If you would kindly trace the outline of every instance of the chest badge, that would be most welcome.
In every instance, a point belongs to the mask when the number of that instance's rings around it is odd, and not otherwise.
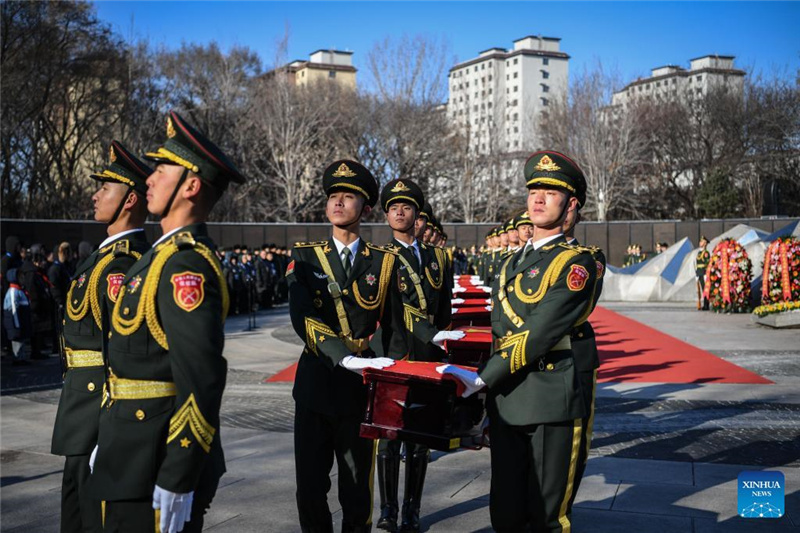
[[[141,276],[137,275],[128,282],[127,287],[127,291],[130,295],[136,293],[141,285],[142,280]]]
[[[86,281],[87,277],[86,273],[83,273],[78,279],[77,287],[80,288],[82,288]]]
[[[116,302],[123,281],[125,276],[123,273],[112,273],[107,276],[107,296],[112,302]]]
[[[540,271],[538,267],[533,267],[527,272],[527,276],[531,279],[535,278],[539,275]]]
[[[431,264],[431,268],[433,271],[437,271],[439,270],[439,266],[438,263],[434,262]]]
[[[204,283],[205,279],[203,274],[186,271],[182,273],[172,275],[171,282],[173,285],[173,295],[175,303],[182,309],[189,312],[199,307],[203,300],[204,296]]]
[[[369,273],[365,276],[365,280],[368,285],[371,286],[375,285],[377,279],[375,275],[371,273]]]

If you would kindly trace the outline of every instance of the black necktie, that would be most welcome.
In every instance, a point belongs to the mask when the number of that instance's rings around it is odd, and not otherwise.
[[[521,254],[516,264],[516,266],[517,266],[523,262],[528,254],[528,253],[534,249],[532,245],[528,244],[527,243]]]

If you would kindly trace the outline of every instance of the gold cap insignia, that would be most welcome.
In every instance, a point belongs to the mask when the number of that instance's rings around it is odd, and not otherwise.
[[[112,145],[109,150],[109,158],[111,163],[115,162],[117,158],[114,149]]]
[[[552,172],[561,170],[561,168],[555,164],[552,160],[548,155],[544,155],[537,165],[535,166],[535,170],[544,171],[548,171]]]
[[[356,173],[352,172],[346,164],[342,163],[338,168],[332,175],[334,177],[355,177]]]
[[[394,193],[401,192],[407,192],[412,190],[400,181],[389,191]]]
[[[526,211],[521,214],[520,218],[525,219],[529,219],[529,213]]]
[[[167,122],[167,134],[168,138],[172,138],[176,136],[176,131],[172,122],[171,117],[168,117]]]

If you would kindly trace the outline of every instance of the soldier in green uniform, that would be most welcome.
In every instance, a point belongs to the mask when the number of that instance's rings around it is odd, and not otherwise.
[[[589,321],[585,320],[574,327],[570,334],[575,365],[578,374],[586,409],[586,413],[581,421],[582,428],[578,462],[569,505],[573,503],[585,470],[591,445],[595,407],[597,371],[600,365],[594,330]],[[575,246],[580,245],[574,235],[576,226],[581,220],[580,208],[585,205],[586,195],[585,187],[579,187],[577,192],[578,204],[578,209],[568,212],[563,230],[568,244]],[[598,247],[587,247],[595,261],[597,270],[596,283],[593,295],[592,310],[596,305],[602,291],[602,286],[606,265],[606,259],[604,253]]]
[[[143,228],[147,215],[145,179],[153,172],[117,141],[112,141],[109,151],[109,164],[101,173],[90,176],[100,183],[100,189],[92,196],[95,220],[106,224],[108,237],[77,269],[68,291],[61,343],[64,373],[64,383],[56,417],[50,453],[66,456],[61,495],[61,532],[101,531],[101,502],[88,496],[87,485],[90,474],[89,457],[97,442],[98,422],[105,379],[103,340],[108,331],[110,310],[115,304],[124,274],[149,246]]]
[[[448,331],[451,321],[451,294],[447,284],[446,258],[443,249],[420,243],[415,236],[415,222],[418,212],[424,204],[424,194],[417,184],[408,179],[397,179],[386,184],[381,193],[381,203],[393,232],[393,239],[389,246],[396,252],[400,264],[397,274],[395,313],[403,315],[404,335],[396,337],[404,346],[393,349],[389,356],[406,358],[413,361],[427,361],[440,362],[447,356],[442,347],[446,340],[462,338],[465,334],[460,331]],[[377,460],[381,515],[376,527],[389,531],[397,531],[399,474],[402,440],[383,440],[379,443]],[[406,442],[405,486],[400,531],[420,531],[419,516],[423,489],[430,452],[426,446]]]
[[[708,240],[705,236],[701,236],[699,243],[700,249],[696,256],[696,269],[695,267],[697,283],[697,310],[709,310],[709,301],[704,295],[704,291],[706,270],[710,261],[710,252],[707,250]]]
[[[98,443],[90,485],[91,494],[104,501],[104,530],[112,532],[176,531],[201,532],[206,509],[210,506],[225,466],[220,437],[219,409],[226,380],[227,364],[223,356],[224,324],[229,304],[229,295],[213,243],[208,236],[205,221],[231,180],[242,184],[245,180],[221,150],[173,111],[167,117],[167,139],[163,147],[144,156],[158,164],[147,180],[148,212],[161,218],[162,237],[130,268],[123,281],[111,317],[107,395],[101,412]]]
[[[527,211],[525,211],[519,215],[516,220],[515,225],[518,231],[520,240],[521,247],[524,247],[527,242],[533,237],[534,229],[529,215]]]
[[[324,242],[296,243],[286,273],[289,285],[291,319],[295,330],[305,343],[297,368],[293,396],[295,400],[295,458],[297,489],[296,497],[302,531],[332,531],[332,519],[327,500],[334,457],[338,463],[339,501],[342,507],[342,531],[370,531],[372,522],[372,483],[376,441],[359,437],[360,424],[366,407],[367,397],[361,374],[364,368],[384,368],[395,363],[390,357],[377,357],[368,342],[380,323],[383,333],[372,342],[380,342],[380,353],[392,354],[395,333],[402,335],[396,324],[402,317],[392,316],[390,289],[397,267],[397,255],[394,251],[365,242],[360,236],[361,218],[370,212],[378,199],[378,185],[371,173],[359,163],[342,159],[327,167],[323,174],[323,187],[327,195],[326,216],[332,225],[332,237]]]
[[[528,211],[537,233],[533,243],[507,259],[501,267],[496,293],[493,299],[492,326],[496,349],[478,374],[448,365],[440,367],[442,372],[453,374],[466,385],[464,395],[469,395],[484,386],[488,386],[487,411],[490,419],[492,472],[490,510],[492,526],[496,531],[570,531],[572,485],[575,480],[585,406],[574,362],[570,334],[575,325],[584,321],[592,309],[597,266],[588,249],[567,245],[562,229],[568,212],[577,209],[577,192],[585,183],[582,171],[567,157],[557,152],[545,151],[532,154],[525,166],[528,194]]]

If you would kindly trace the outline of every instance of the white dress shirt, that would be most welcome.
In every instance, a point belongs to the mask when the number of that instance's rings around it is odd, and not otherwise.
[[[339,256],[341,260],[343,250],[346,247],[350,249],[350,265],[352,268],[360,241],[360,237],[358,238],[349,245],[346,245],[337,240],[335,237],[331,237],[336,247],[338,256]]]
[[[127,230],[113,235],[107,238],[100,244],[99,248],[102,248],[114,241],[121,238],[126,235],[141,231],[144,231],[143,228],[136,228],[131,230]]]

